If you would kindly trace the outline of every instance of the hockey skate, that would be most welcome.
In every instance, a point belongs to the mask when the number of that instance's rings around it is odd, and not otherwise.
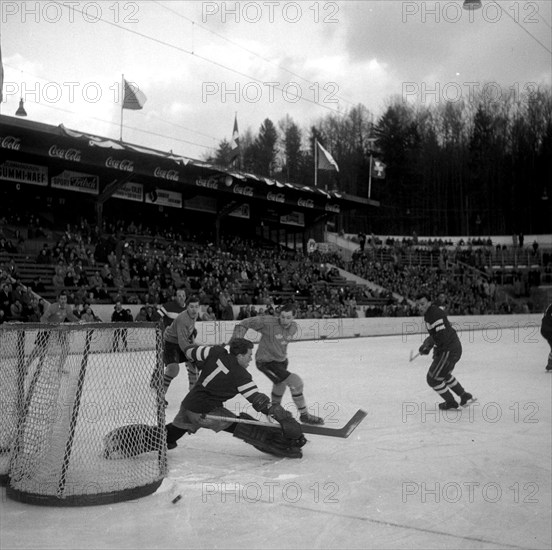
[[[471,393],[465,392],[461,397],[460,403],[460,407],[466,407],[477,401],[477,398],[474,398]]]
[[[300,419],[301,423],[315,425],[322,425],[324,424],[324,420],[320,417],[312,415],[307,412],[300,415]]]
[[[439,409],[441,410],[458,409],[459,407],[458,403],[455,401],[446,401],[439,404]]]
[[[551,363],[547,364],[547,365],[545,369],[546,372],[552,372],[552,364]]]

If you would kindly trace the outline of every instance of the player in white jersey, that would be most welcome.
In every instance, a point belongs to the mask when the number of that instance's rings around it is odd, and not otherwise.
[[[287,344],[293,340],[298,330],[297,324],[294,320],[295,314],[295,306],[288,304],[282,307],[278,317],[267,315],[253,317],[244,319],[234,327],[233,338],[239,338],[244,337],[248,329],[259,332],[261,337],[255,357],[257,368],[267,376],[273,383],[271,399],[273,404],[280,404],[287,387],[290,388],[292,398],[299,412],[301,422],[308,424],[319,425],[324,423],[323,419],[309,413],[303,391],[303,380],[296,374],[288,371]]]

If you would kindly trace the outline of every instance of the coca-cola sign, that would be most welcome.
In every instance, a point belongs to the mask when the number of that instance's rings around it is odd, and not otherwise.
[[[218,188],[218,183],[216,179],[215,178],[201,179],[201,178],[196,180],[195,184],[198,186],[205,188],[217,190]]]
[[[248,186],[242,186],[236,185],[233,190],[234,193],[250,197],[253,197],[254,193],[254,191],[252,187]]]
[[[105,165],[106,167],[128,172],[134,172],[134,162],[130,160],[126,159],[114,159],[111,156],[106,159]]]
[[[160,178],[171,181],[177,181],[179,180],[179,176],[178,171],[174,170],[167,170],[160,167],[156,167],[154,171],[154,176],[158,178]]]
[[[325,206],[325,210],[329,212],[339,213],[340,211],[340,207],[339,205],[331,204],[326,204]]]
[[[297,203],[298,205],[299,206],[307,208],[314,208],[314,203],[312,199],[298,199]]]
[[[275,193],[269,192],[267,195],[267,200],[268,200],[280,203],[284,203],[285,201],[285,195],[282,193]]]
[[[62,148],[55,144],[50,147],[48,153],[50,157],[52,157],[70,161],[75,162],[81,162],[81,151],[77,149],[73,148]]]
[[[14,150],[16,151],[20,150],[21,144],[21,139],[8,135],[0,138],[0,147],[4,149]]]

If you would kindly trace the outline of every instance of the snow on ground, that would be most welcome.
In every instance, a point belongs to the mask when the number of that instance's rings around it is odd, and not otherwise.
[[[155,494],[130,502],[82,508],[58,508],[27,505],[6,499],[2,488],[0,548],[14,548],[306,548],[441,549],[550,548],[552,544],[551,441],[552,375],[544,372],[548,348],[536,330],[523,328],[462,332],[464,354],[454,373],[460,382],[479,399],[477,403],[461,411],[436,412],[437,395],[424,382],[430,359],[422,356],[409,363],[409,354],[420,345],[422,336],[365,338],[293,343],[290,347],[290,369],[302,375],[311,412],[324,416],[329,427],[340,427],[361,407],[369,414],[348,440],[310,435],[301,460],[271,458],[228,434],[203,430],[192,436],[185,436],[169,455],[169,475]],[[171,421],[188,384],[185,376],[178,376],[168,392],[167,420]],[[251,370],[262,391],[270,393],[270,382],[251,365]],[[174,505],[170,501],[179,493],[183,498]],[[237,408],[245,403],[238,398],[231,403]],[[287,393],[284,403],[295,411]]]

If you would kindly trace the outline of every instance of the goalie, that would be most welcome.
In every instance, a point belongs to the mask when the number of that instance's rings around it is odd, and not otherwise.
[[[222,346],[202,346],[192,345],[185,349],[186,359],[193,363],[201,363],[201,370],[197,383],[185,397],[173,422],[167,425],[167,447],[171,449],[177,447],[177,440],[187,433],[194,433],[202,427],[218,432],[223,431],[229,432],[264,452],[282,457],[302,458],[301,448],[306,442],[300,424],[286,411],[279,405],[271,405],[270,400],[265,394],[260,393],[247,368],[252,358],[253,343],[243,338],[234,338],[229,345],[229,352]],[[281,430],[273,428],[233,422],[235,415],[223,407],[223,403],[240,393],[252,404],[255,410],[274,418],[281,425]],[[205,418],[206,414],[228,417],[228,421],[214,420]],[[241,412],[239,418],[254,420],[251,416]]]
[[[200,369],[198,381],[185,397],[173,422],[166,425],[167,449],[175,448],[179,439],[187,433],[194,433],[202,427],[216,432],[225,431],[252,445],[260,451],[280,457],[302,458],[301,448],[306,442],[301,426],[293,417],[278,404],[271,405],[270,400],[265,394],[260,393],[247,368],[252,358],[253,343],[243,338],[231,339],[228,352],[223,346],[206,346],[190,345],[184,349],[185,360],[198,365]],[[121,427],[109,433],[104,439],[104,458],[127,458],[146,452],[159,450],[162,440],[157,427],[140,424]],[[240,423],[232,421],[238,417],[223,406],[224,402],[239,394],[244,396],[252,405],[255,410],[275,419],[280,425],[280,429],[255,424],[255,419],[244,413],[239,414],[239,419],[248,419],[252,423]],[[226,417],[228,421],[205,418],[207,414]]]

